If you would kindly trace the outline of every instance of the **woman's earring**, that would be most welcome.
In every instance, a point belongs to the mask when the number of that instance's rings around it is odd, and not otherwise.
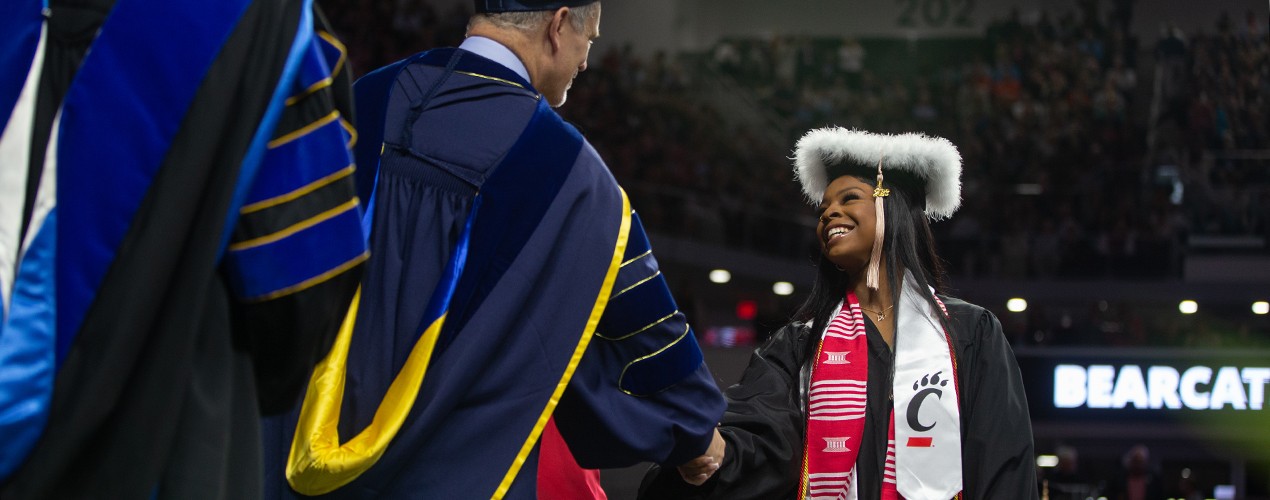
[[[843,268],[840,266],[836,264],[834,264],[834,267],[838,270],[842,272],[845,272],[845,268]]]

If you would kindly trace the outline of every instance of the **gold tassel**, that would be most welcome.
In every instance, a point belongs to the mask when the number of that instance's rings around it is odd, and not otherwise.
[[[885,215],[883,199],[889,195],[889,189],[883,188],[882,159],[879,157],[877,183],[873,194],[875,203],[876,222],[875,227],[875,239],[866,273],[866,284],[869,289],[877,291],[879,287],[880,263],[885,231]]]

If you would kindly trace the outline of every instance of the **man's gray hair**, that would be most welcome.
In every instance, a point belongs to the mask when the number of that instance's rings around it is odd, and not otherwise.
[[[499,28],[528,32],[538,28],[549,21],[554,14],[555,10],[546,10],[542,11],[526,11],[491,13],[476,13],[469,22],[468,27],[469,32],[473,25],[480,20],[487,22]],[[574,29],[580,32],[586,32],[588,23],[599,14],[599,1],[582,6],[570,8],[570,14],[569,19]]]

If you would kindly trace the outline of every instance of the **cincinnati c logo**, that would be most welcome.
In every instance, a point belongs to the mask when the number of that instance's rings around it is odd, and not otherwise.
[[[947,379],[940,380],[940,371],[933,374],[924,376],[920,381],[914,381],[913,388],[917,392],[909,404],[907,411],[907,422],[910,428],[916,431],[921,432],[932,429],[938,422],[933,422],[929,425],[922,424],[919,419],[921,405],[927,397],[933,394],[938,399],[942,399],[942,391],[939,387],[945,387],[948,383]],[[925,388],[918,391],[919,387],[925,387]]]

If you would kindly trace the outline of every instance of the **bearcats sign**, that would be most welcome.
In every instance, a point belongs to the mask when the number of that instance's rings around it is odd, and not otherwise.
[[[1019,348],[1016,353],[1028,396],[1029,407],[1034,421],[1088,422],[1113,422],[1199,420],[1237,427],[1248,426],[1263,427],[1270,413],[1266,400],[1267,389],[1270,384],[1270,352],[1254,350],[1208,350],[1072,348]]]
[[[1216,369],[1201,365],[1193,366],[1181,371],[1171,366],[1149,366],[1144,369],[1138,365],[1091,365],[1059,364],[1054,370],[1053,405],[1058,408],[1077,408],[1081,407],[1109,409],[1131,408],[1161,410],[1177,410],[1185,408],[1192,410],[1263,410],[1265,388],[1270,379],[1270,367],[1245,367],[1225,366]]]

